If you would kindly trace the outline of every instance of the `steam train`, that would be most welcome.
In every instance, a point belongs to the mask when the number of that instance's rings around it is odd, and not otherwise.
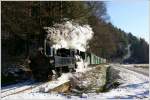
[[[81,60],[82,59],[77,58],[77,56],[83,59],[83,61],[88,63],[89,64],[94,65],[92,64],[97,64],[106,63],[106,59],[101,58],[91,53],[79,51],[80,50],[71,49],[67,49],[63,48],[57,49],[50,47],[46,40],[45,40],[44,44],[44,48],[39,48],[34,56],[32,56],[29,58],[30,62],[29,65],[33,75],[34,79],[38,80],[39,81],[45,81],[52,78],[53,74],[54,75],[60,76],[62,73],[69,72],[74,72],[77,67],[77,62]]]

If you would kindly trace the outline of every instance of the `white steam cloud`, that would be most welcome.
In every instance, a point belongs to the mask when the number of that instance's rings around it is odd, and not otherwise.
[[[88,41],[93,38],[93,33],[92,29],[89,25],[85,25],[81,26],[79,24],[68,21],[67,22],[60,24],[56,24],[52,27],[44,27],[44,30],[45,28],[48,34],[47,35],[47,40],[48,38],[51,42],[51,46],[57,49],[59,48],[76,49],[80,50],[81,51],[86,51],[86,50],[88,47]]]

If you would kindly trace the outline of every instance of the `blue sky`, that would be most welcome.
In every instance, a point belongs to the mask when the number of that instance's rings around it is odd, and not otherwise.
[[[119,28],[120,28],[126,32],[131,32],[133,35],[144,38],[148,43],[149,41],[149,8],[150,10],[149,5],[149,0],[132,0],[134,1],[130,0],[131,1],[127,0],[126,1],[120,0],[122,1],[116,0],[118,1],[113,0],[111,1],[107,1],[106,4],[107,8],[107,12],[110,17],[110,20],[113,24],[114,25],[118,27]]]

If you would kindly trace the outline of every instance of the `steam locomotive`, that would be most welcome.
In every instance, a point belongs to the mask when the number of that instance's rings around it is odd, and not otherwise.
[[[79,51],[79,50],[72,49],[68,49],[62,48],[58,49],[52,48],[48,43],[46,39],[44,42],[44,48],[39,48],[34,56],[32,56],[29,58],[30,62],[29,65],[33,75],[34,79],[38,80],[39,81],[45,81],[52,78],[53,74],[54,75],[60,76],[62,73],[69,72],[74,72],[77,67],[77,62],[81,59],[77,59],[76,56],[77,56],[83,59],[83,61],[93,65],[93,64],[97,64],[106,63],[106,59],[101,58],[91,53]]]

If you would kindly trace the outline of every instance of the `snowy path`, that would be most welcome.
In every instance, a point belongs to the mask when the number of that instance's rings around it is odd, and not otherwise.
[[[138,73],[141,74],[148,76],[149,76],[149,68],[144,68],[140,67],[142,68],[138,67],[139,68],[135,67],[133,66],[135,65],[122,65],[124,69],[125,67],[127,69]],[[120,64],[120,66],[121,66],[121,65]]]
[[[123,84],[119,86],[119,88],[112,90],[115,91],[121,91],[119,92],[120,96],[118,95],[120,98],[128,99],[141,98],[139,99],[148,98],[149,96],[149,77],[146,75],[142,75],[144,74],[139,71],[136,71],[125,68],[121,65],[111,65],[113,68],[120,71],[121,80],[123,83]]]

